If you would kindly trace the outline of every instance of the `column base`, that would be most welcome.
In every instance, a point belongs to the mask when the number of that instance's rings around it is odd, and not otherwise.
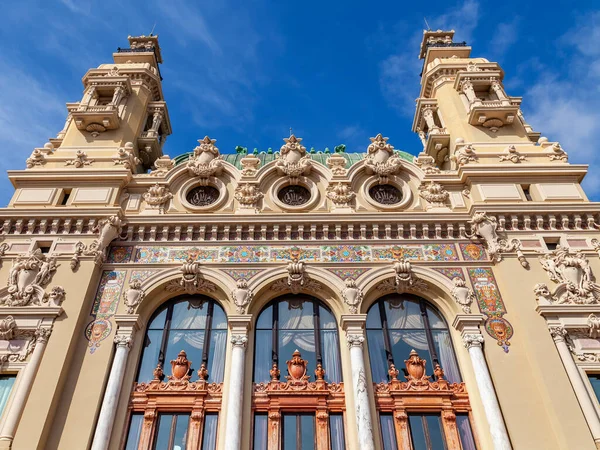
[[[9,450],[13,447],[12,446],[13,439],[6,437],[0,437],[0,450]]]
[[[595,441],[596,449],[599,449],[600,450],[600,439],[596,439]],[[0,449],[4,448],[0,446]]]

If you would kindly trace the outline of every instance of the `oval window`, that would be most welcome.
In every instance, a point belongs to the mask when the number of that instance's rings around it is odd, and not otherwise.
[[[375,185],[369,189],[369,194],[372,199],[377,202],[384,205],[393,205],[399,203],[402,199],[402,194],[400,190],[396,187],[390,184],[384,184],[380,185]]]
[[[206,206],[210,205],[214,203],[218,200],[219,196],[219,190],[212,186],[197,186],[192,189],[188,192],[186,196],[186,200],[192,205],[197,206]]]
[[[283,187],[279,190],[277,195],[279,200],[283,203],[289,206],[299,206],[305,204],[309,201],[311,196],[310,191],[306,188],[302,186],[298,185],[291,185]]]

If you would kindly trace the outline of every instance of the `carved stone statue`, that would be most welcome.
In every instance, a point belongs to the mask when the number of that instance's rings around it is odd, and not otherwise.
[[[394,154],[394,147],[386,141],[390,138],[384,137],[379,133],[376,137],[370,138],[371,142],[367,149],[367,153],[365,157],[365,162],[366,172],[369,174],[374,174],[378,175],[380,184],[386,184],[388,181],[388,176],[397,173],[400,169],[402,164],[400,157]]]
[[[9,273],[8,288],[8,294],[4,297],[0,299],[0,304],[8,306],[26,306],[31,304],[38,305],[43,302],[45,294],[43,287],[49,283],[58,266],[56,263],[56,258],[49,258],[42,253],[40,249],[36,250],[27,254],[20,256],[15,260]]]
[[[454,286],[452,290],[452,295],[455,300],[462,308],[465,313],[470,314],[471,310],[470,305],[476,300],[473,292],[467,285],[464,279],[456,277],[452,279]]]
[[[127,309],[127,314],[133,314],[138,305],[142,302],[145,297],[145,292],[141,289],[141,280],[135,280],[131,282],[128,290],[123,295],[125,304]]]
[[[302,175],[309,175],[312,168],[312,161],[310,155],[306,154],[306,148],[301,144],[302,138],[296,138],[293,134],[288,138],[284,138],[285,144],[280,148],[280,152],[275,156],[277,157],[276,164],[277,170],[280,175],[288,175],[293,181]]]
[[[147,192],[143,194],[143,198],[151,209],[158,209],[159,213],[163,214],[166,206],[169,200],[172,199],[173,195],[169,190],[167,186],[160,185],[157,183],[150,187]]]
[[[89,247],[83,254],[94,256],[95,263],[101,265],[105,260],[106,254],[106,250],[110,243],[119,236],[122,231],[122,227],[127,223],[118,216],[120,215],[114,215],[100,221],[93,231],[99,232],[99,236]]]
[[[237,287],[233,290],[231,296],[239,314],[244,314],[248,305],[249,305],[253,298],[253,293],[248,287],[248,282],[244,279],[240,279],[237,283]]]
[[[598,303],[600,288],[596,283],[587,259],[581,252],[572,252],[568,249],[559,245],[554,251],[539,258],[541,264],[551,280],[559,285],[552,294],[552,298],[559,304],[569,303],[576,304],[593,304]]]
[[[213,144],[217,141],[206,136],[203,139],[198,141],[200,145],[195,148],[193,158],[188,161],[187,165],[188,171],[191,175],[206,179],[212,176],[218,175],[221,173],[223,165],[221,156],[218,148]]]
[[[349,278],[345,280],[346,287],[342,291],[343,301],[348,305],[349,309],[352,314],[356,314],[361,303],[363,299],[363,294],[361,290],[357,285],[355,279]]]

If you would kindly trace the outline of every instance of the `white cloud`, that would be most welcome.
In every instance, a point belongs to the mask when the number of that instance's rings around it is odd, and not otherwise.
[[[529,122],[552,141],[559,141],[569,154],[569,162],[590,164],[590,171],[600,165],[600,157],[595,144],[597,127],[600,122],[600,112],[597,107],[600,103],[600,90],[598,86],[600,79],[600,51],[593,44],[595,37],[600,40],[600,12],[581,19],[557,41],[557,50],[563,52],[567,55],[563,65],[564,72],[553,74],[547,66],[541,71],[544,75],[533,84],[524,94],[524,111]],[[600,194],[600,177],[588,175],[583,183],[589,195],[596,196]]]
[[[432,29],[439,29],[448,30],[452,29],[456,30],[456,38],[464,40],[470,44],[473,39],[473,32],[478,25],[479,17],[479,0],[466,0],[459,6],[431,19],[427,18]]]
[[[491,54],[497,58],[501,57],[508,49],[511,46],[517,41],[518,35],[518,30],[520,19],[519,17],[515,17],[512,21],[500,23],[497,27],[493,36],[490,42]]]

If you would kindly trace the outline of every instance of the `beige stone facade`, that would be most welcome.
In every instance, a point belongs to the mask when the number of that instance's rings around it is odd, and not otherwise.
[[[569,163],[566,150],[533,130],[520,111],[521,98],[508,96],[502,84],[503,72],[497,63],[470,57],[471,47],[453,41],[453,32],[424,32],[422,85],[413,125],[424,145],[417,157],[396,150],[385,136],[365,137],[365,154],[347,153],[340,146],[331,154],[307,152],[300,137],[288,136],[278,152],[221,154],[215,140],[205,136],[193,151],[172,159],[162,151],[171,126],[160,78],[161,53],[156,36],[129,37],[130,47],[113,54],[114,61],[86,72],[81,101],[68,104],[65,128],[26,160],[27,169],[8,171],[16,193],[0,214],[2,224],[0,314],[0,372],[6,384],[0,427],[0,449],[162,449],[216,449],[288,448],[289,420],[307,421],[314,449],[419,448],[421,430],[430,448],[437,448],[431,423],[438,423],[447,449],[600,449],[600,407],[593,388],[594,374],[600,374],[600,289],[593,275],[600,272],[600,211],[580,187],[588,166]],[[174,414],[188,426],[180,433],[173,424],[162,442],[162,427]],[[183,299],[185,325],[175,326],[174,299]],[[293,329],[274,318],[277,307],[284,317],[300,317]],[[162,310],[169,317],[154,335],[152,330]],[[146,358],[158,370],[145,377]],[[203,326],[189,325],[200,316]]]

